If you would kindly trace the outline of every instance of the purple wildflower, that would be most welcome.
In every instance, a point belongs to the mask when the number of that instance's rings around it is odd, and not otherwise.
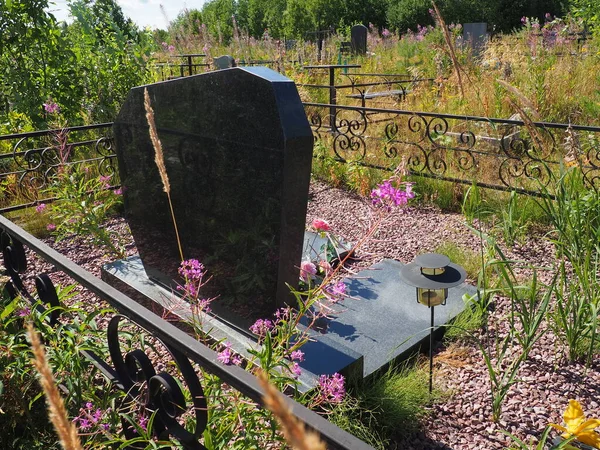
[[[374,206],[383,205],[389,210],[394,206],[398,206],[405,205],[409,199],[414,198],[415,194],[412,190],[412,183],[405,183],[405,190],[394,187],[389,180],[385,180],[382,184],[378,185],[371,193],[372,202]]]
[[[232,363],[232,359],[233,353],[231,349],[231,345],[228,341],[227,343],[226,341],[224,350],[218,353],[217,358],[222,364],[229,365]]]
[[[386,38],[390,37],[392,33],[386,28],[384,28],[382,32],[382,36],[385,38]]]
[[[121,187],[114,190],[114,194],[117,195],[122,195],[123,191],[122,187]]]
[[[251,332],[259,336],[259,337],[263,337],[275,327],[272,321],[268,319],[259,319],[249,328]]]
[[[301,375],[302,371],[298,363],[296,362],[294,362],[291,370],[294,376],[294,378],[298,378]]]
[[[48,231],[52,231],[56,230],[56,225],[51,223],[46,226],[46,227]]]
[[[194,308],[194,313],[198,314],[202,312],[207,313],[211,311],[210,304],[212,300],[213,299],[197,299],[196,301],[195,297],[191,297],[192,301],[193,301],[192,308]],[[191,291],[187,290],[185,294],[192,293],[196,293],[195,291]],[[188,286],[188,288],[192,287],[193,286]]]
[[[61,111],[59,105],[51,100],[48,100],[47,102],[43,104],[44,109],[46,113],[51,114],[57,114]]]
[[[44,203],[42,203],[36,206],[36,212],[38,213],[42,213],[47,207],[48,206]]]
[[[139,426],[145,431],[147,431],[148,419],[149,418],[144,415],[143,415],[139,417]]]
[[[341,300],[346,296],[346,284],[342,281],[338,281],[337,283],[326,286],[324,290],[326,295],[332,302],[336,303]]]
[[[303,352],[300,350],[296,350],[291,352],[291,359],[295,361],[300,361],[301,363],[304,359],[304,352]]]
[[[237,366],[240,366],[242,363],[242,358],[238,355],[234,355],[232,359],[232,363]]]
[[[189,281],[194,280],[201,280],[204,274],[204,267],[202,263],[195,259],[190,259],[182,262],[177,272],[184,278]]]
[[[91,423],[88,419],[82,418],[80,418],[79,421],[79,428],[84,431],[85,431],[91,427]]]
[[[94,409],[93,403],[89,401],[85,403],[85,407],[80,408],[80,412],[78,416],[73,421],[74,423],[78,423],[79,428],[84,431],[96,426],[105,430],[109,430],[109,425],[101,422],[106,412],[99,408]]]
[[[175,51],[175,46],[171,45],[168,46],[168,51],[171,52]]]
[[[28,316],[32,313],[31,312],[30,308],[26,307],[17,311],[17,316],[22,317]]]
[[[110,175],[104,176],[102,174],[99,178],[99,180],[102,185],[102,189],[107,189],[111,186],[110,185],[109,181],[111,177]]]
[[[345,395],[345,380],[343,376],[338,373],[334,373],[332,376],[322,375],[319,377],[318,387],[320,391],[319,396],[321,401],[332,403],[338,403],[342,402]]]

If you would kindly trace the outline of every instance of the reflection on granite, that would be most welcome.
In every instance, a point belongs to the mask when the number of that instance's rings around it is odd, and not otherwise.
[[[257,67],[229,69],[155,84],[147,86],[154,110],[158,133],[163,145],[165,163],[171,186],[171,198],[185,258],[201,260],[212,276],[204,296],[219,296],[218,303],[235,304],[236,311],[247,309],[247,316],[263,315],[293,299],[286,284],[297,286],[304,232],[313,138],[303,107],[293,82],[270,69]],[[149,137],[143,102],[143,86],[131,90],[114,124],[115,141],[121,179],[123,184],[126,215],[140,255],[146,270],[156,274],[158,281],[173,286],[180,260],[173,223],[169,207],[154,160],[154,151]]]

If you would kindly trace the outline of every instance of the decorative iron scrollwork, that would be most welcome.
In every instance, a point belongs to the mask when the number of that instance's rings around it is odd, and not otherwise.
[[[60,166],[68,156],[69,163],[78,165],[85,164],[96,164],[99,174],[107,176],[116,174],[116,157],[113,146],[113,139],[108,136],[102,136],[96,139],[73,142],[67,142],[67,137],[71,137],[69,129],[57,131],[52,130],[42,134],[38,133],[33,133],[20,136],[12,149],[12,155],[8,154],[1,162],[5,172],[0,174],[0,179],[11,179],[11,197],[24,198],[29,202],[33,202],[43,198],[43,189],[46,188]],[[86,151],[75,153],[80,148],[86,148]],[[54,146],[52,142],[57,142]],[[16,177],[16,182],[12,181]]]
[[[37,303],[37,300],[31,295],[22,279],[20,275],[26,272],[27,268],[27,263],[25,251],[22,243],[18,240],[7,233],[3,232],[1,236],[1,243],[4,263],[7,273],[11,279],[10,289],[14,289],[14,296],[11,293],[11,297],[13,297],[20,294],[23,298],[29,301],[32,305]],[[56,308],[61,307],[56,289],[50,277],[46,274],[42,274],[35,277],[35,285],[37,296],[42,305],[48,305],[52,310],[50,314],[50,324],[55,325],[58,321],[61,312]]]
[[[119,340],[119,325],[124,316],[115,315],[108,324],[107,335],[109,351],[117,376],[125,391],[147,410],[156,411],[156,416],[153,425],[153,432],[159,439],[166,439],[169,435],[177,438],[186,449],[206,449],[199,441],[207,425],[208,421],[207,402],[200,382],[188,358],[177,350],[163,343],[175,361],[192,398],[192,409],[195,416],[195,428],[192,433],[179,423],[180,416],[188,410],[184,395],[175,378],[170,374],[164,371],[157,373],[150,359],[142,350],[136,349],[130,351],[123,357]],[[124,422],[125,437],[131,439],[136,436],[136,432]]]

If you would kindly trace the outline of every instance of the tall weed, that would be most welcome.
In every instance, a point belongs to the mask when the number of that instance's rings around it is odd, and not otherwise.
[[[552,316],[552,324],[556,333],[568,349],[568,356],[571,361],[584,357],[590,362],[598,339],[598,314],[600,306],[600,294],[598,290],[600,279],[600,192],[585,189],[583,175],[579,168],[575,166],[553,177],[550,187],[541,186],[545,196],[538,199],[538,203],[545,213],[552,227],[548,237],[554,245],[558,262],[558,282],[556,291],[557,299],[556,307]]]

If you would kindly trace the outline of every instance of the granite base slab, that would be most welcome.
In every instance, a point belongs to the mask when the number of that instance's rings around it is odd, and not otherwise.
[[[430,328],[431,312],[429,308],[417,302],[415,288],[404,284],[399,278],[399,272],[403,264],[393,260],[384,260],[344,281],[349,297],[336,306],[337,312],[330,315],[330,319],[325,321],[319,339],[327,338],[347,347],[364,356],[364,378],[397,359],[401,360],[421,348],[428,348]],[[435,307],[435,329],[449,322],[466,308],[462,298],[465,293],[474,294],[477,289],[467,284],[450,289],[446,305]]]
[[[174,293],[149,278],[139,257],[135,256],[104,265],[101,274],[102,279],[114,287],[158,314],[163,314],[167,311],[183,323],[190,323],[192,319],[189,303],[185,302]],[[319,375],[331,375],[337,372],[351,378],[363,375],[363,356],[337,340],[333,340],[326,336],[322,336],[316,341],[307,343],[302,349],[305,354],[305,360],[300,363],[302,374],[299,379],[301,391],[307,391],[316,385]],[[251,355],[247,350],[257,348],[258,344],[248,330],[238,326],[239,320],[230,321],[231,317],[224,318],[215,316],[206,315],[202,323],[202,329],[215,341],[228,341],[235,352],[249,359]]]
[[[395,361],[401,361],[420,349],[427,349],[430,324],[430,309],[416,302],[415,288],[401,282],[398,275],[403,264],[393,260],[384,260],[344,281],[349,297],[336,306],[336,312],[320,323],[319,330],[311,330],[312,340],[303,347],[305,359],[300,365],[304,371],[300,379],[304,391],[314,386],[319,375],[339,372],[350,378],[364,378]],[[147,275],[139,257],[132,257],[103,266],[102,273],[103,279],[136,300],[160,306],[185,321],[191,318],[188,304],[160,285],[153,282]],[[204,326],[214,340],[226,340],[232,344],[232,349],[244,356],[248,356],[247,350],[258,345],[247,328],[243,329],[224,318],[207,316]],[[466,284],[450,289],[446,305],[435,307],[435,329],[449,322],[466,308],[462,298],[464,294],[475,294],[475,288]]]

